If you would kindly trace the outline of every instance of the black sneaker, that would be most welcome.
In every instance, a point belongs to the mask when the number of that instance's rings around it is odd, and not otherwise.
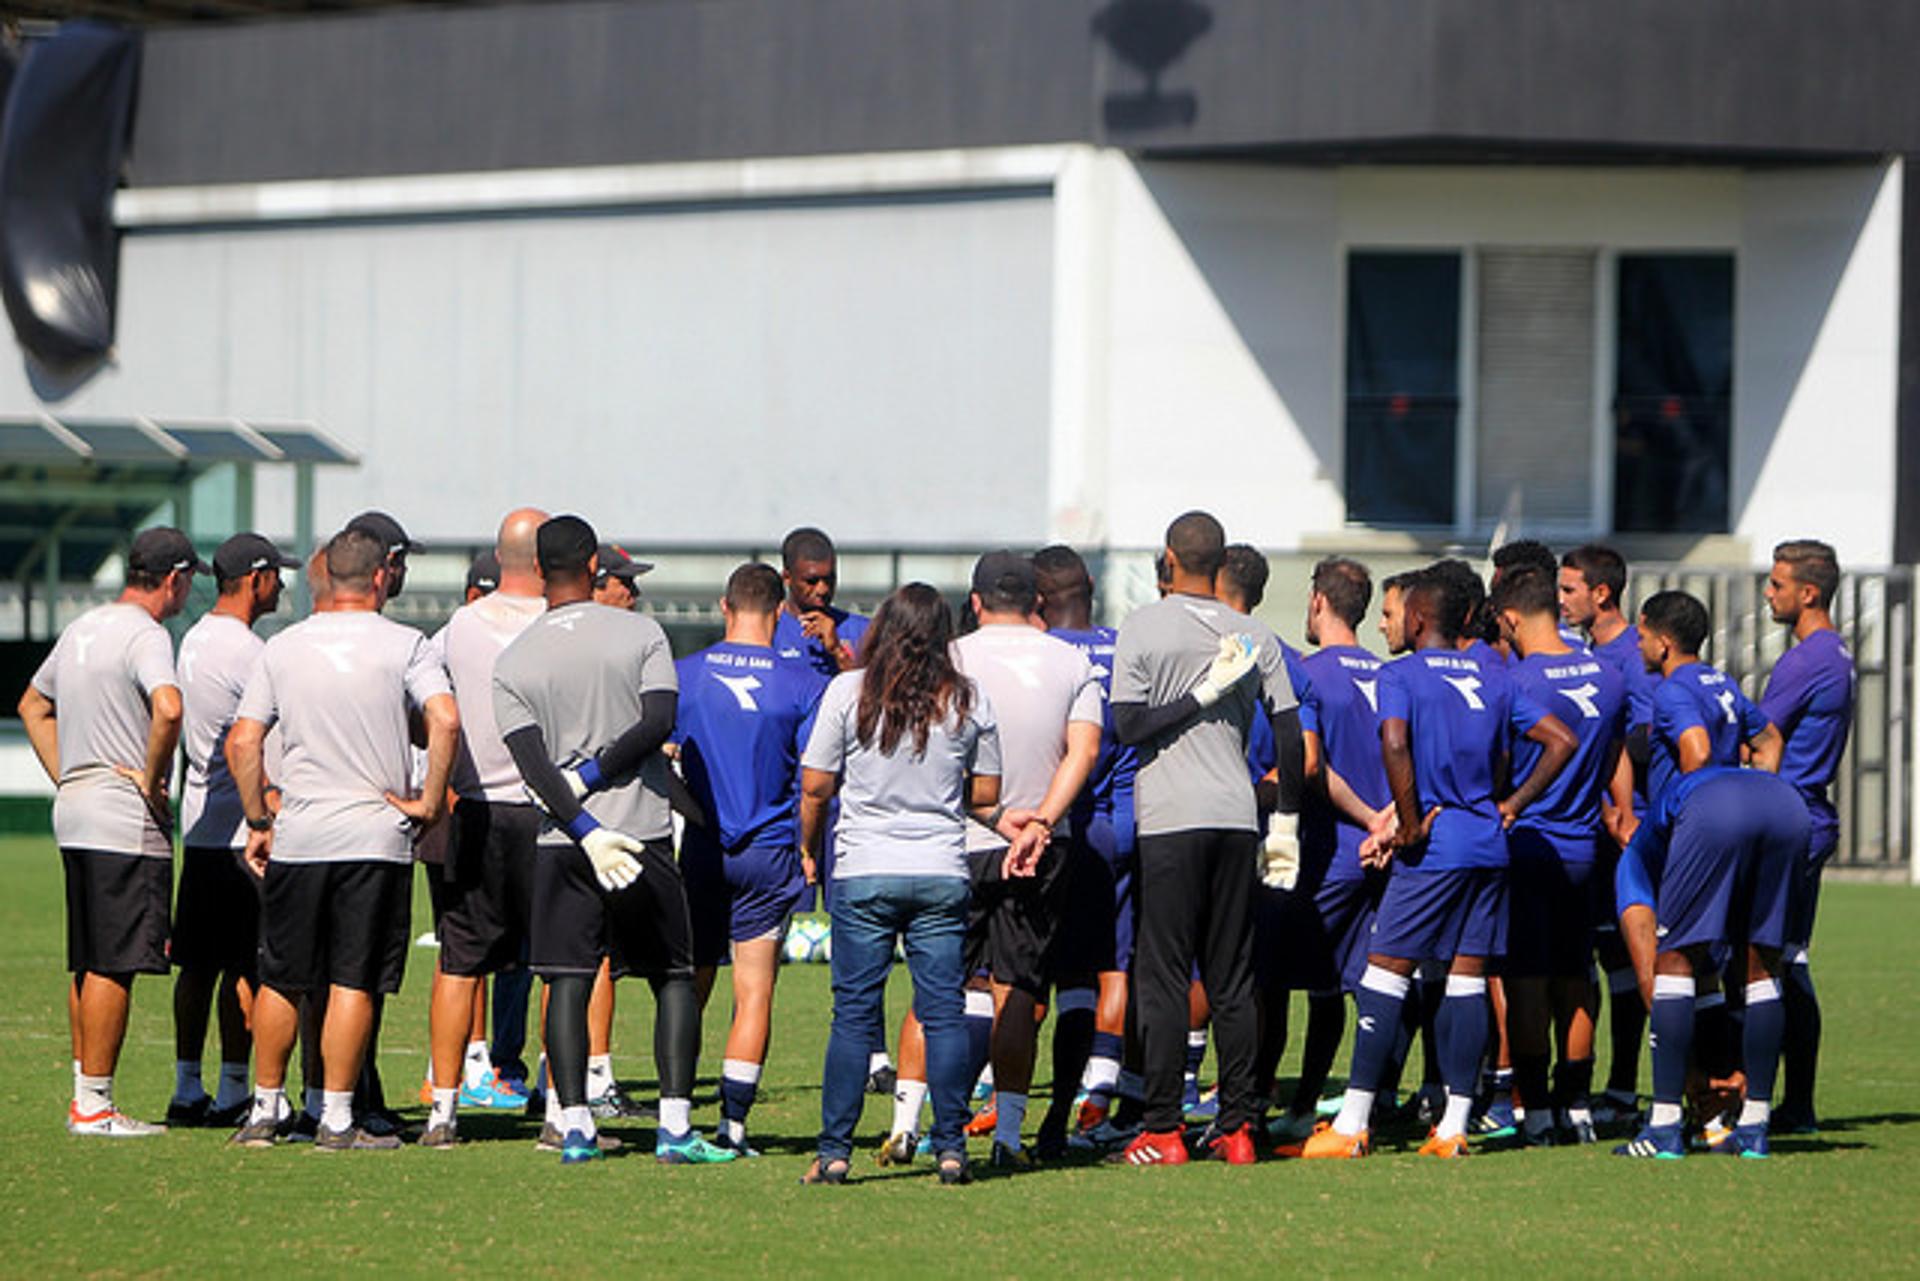
[[[359,1122],[360,1128],[370,1135],[383,1138],[388,1137],[398,1139],[408,1127],[407,1121],[397,1113],[387,1108],[370,1109],[362,1115]]]
[[[208,1126],[211,1098],[203,1094],[200,1098],[190,1103],[170,1102],[166,1111],[165,1122],[169,1127],[188,1128],[198,1128]]]
[[[995,1141],[992,1146],[989,1158],[989,1168],[996,1172],[1009,1174],[1030,1172],[1039,1166],[1031,1151],[1023,1145],[1011,1146]]]
[[[616,1081],[601,1095],[588,1101],[587,1105],[591,1110],[596,1120],[646,1120],[657,1119],[657,1110],[654,1106],[634,1101]]]
[[[252,1102],[249,1097],[225,1108],[217,1108],[209,1104],[204,1121],[205,1127],[224,1129],[236,1127],[246,1123],[252,1112]]]
[[[936,1172],[941,1185],[956,1186],[972,1183],[972,1176],[965,1150],[939,1154],[936,1160]]]
[[[395,1150],[403,1146],[397,1134],[376,1134],[362,1125],[349,1127],[335,1131],[320,1125],[313,1141],[315,1152]]]
[[[867,1094],[876,1095],[893,1096],[897,1087],[897,1070],[891,1065],[885,1065],[871,1072],[868,1077],[865,1088]]]
[[[319,1119],[302,1109],[294,1117],[290,1126],[285,1129],[283,1137],[289,1142],[298,1143],[310,1143],[315,1141],[319,1128]]]

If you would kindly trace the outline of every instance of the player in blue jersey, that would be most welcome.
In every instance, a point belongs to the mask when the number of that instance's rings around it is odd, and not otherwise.
[[[1663,677],[1653,693],[1650,734],[1647,796],[1654,801],[1679,776],[1709,765],[1741,765],[1741,747],[1749,748],[1754,767],[1773,773],[1779,769],[1782,744],[1779,732],[1729,677],[1700,660],[1699,654],[1711,626],[1706,606],[1688,593],[1670,590],[1656,593],[1643,604],[1639,621],[1640,649],[1647,671]]]
[[[1405,635],[1414,653],[1382,669],[1379,688],[1383,764],[1392,789],[1399,826],[1380,844],[1391,858],[1388,882],[1378,910],[1356,1001],[1359,1016],[1348,1089],[1339,1115],[1297,1150],[1306,1158],[1350,1158],[1367,1154],[1372,1100],[1389,1060],[1417,961],[1436,960],[1448,964],[1447,993],[1436,1023],[1447,1096],[1446,1112],[1420,1153],[1453,1158],[1467,1154],[1466,1132],[1489,1028],[1485,977],[1487,962],[1505,948],[1507,850],[1504,830],[1540,797],[1574,754],[1579,743],[1562,722],[1456,646],[1473,600],[1454,574],[1428,572],[1404,592]],[[1496,802],[1496,786],[1515,743],[1524,738],[1540,747],[1540,760],[1517,790]]]
[[[1304,635],[1317,650],[1301,659],[1302,719],[1310,785],[1302,815],[1300,876],[1274,923],[1279,953],[1275,981],[1267,986],[1268,1010],[1282,1010],[1291,990],[1307,992],[1309,1017],[1299,1076],[1285,1113],[1269,1126],[1269,1136],[1292,1142],[1311,1135],[1319,1099],[1345,1030],[1345,994],[1358,986],[1384,873],[1363,866],[1358,851],[1369,835],[1384,834],[1391,821],[1391,796],[1380,752],[1377,707],[1380,660],[1359,646],[1355,630],[1371,602],[1371,581],[1366,566],[1345,558],[1318,563],[1313,569]],[[1262,1082],[1270,1087],[1285,1034],[1282,1020],[1278,1038],[1263,1043]]]
[[[831,539],[819,528],[804,526],[790,531],[781,542],[782,578],[788,592],[776,621],[773,644],[780,659],[805,663],[826,679],[859,666],[858,650],[871,620],[833,605],[837,587],[837,552]],[[831,892],[838,800],[829,805],[820,863],[815,876],[824,909]],[[869,1092],[892,1094],[897,1079],[883,1040],[871,1052]]]
[[[1806,850],[1809,826],[1805,804],[1791,784],[1760,772],[1709,765],[1681,776],[1656,796],[1622,860],[1617,897],[1623,902],[1622,931],[1638,941],[1637,952],[1653,951],[1649,989],[1655,1095],[1646,1127],[1614,1153],[1626,1157],[1676,1159],[1685,1155],[1681,1105],[1695,1039],[1696,985],[1714,970],[1713,951],[1730,948],[1745,970],[1745,1015],[1740,1047],[1748,1094],[1731,1137],[1716,1150],[1748,1157],[1768,1156],[1770,1101],[1785,1024],[1778,980],[1794,864]],[[1652,897],[1652,920],[1640,904]]]
[[[1454,647],[1468,654],[1480,664],[1490,678],[1497,676],[1506,665],[1507,657],[1491,641],[1497,638],[1497,628],[1491,626],[1486,607],[1486,587],[1479,574],[1464,560],[1449,558],[1435,562],[1423,572],[1437,576],[1448,583],[1451,590],[1461,593],[1465,602],[1466,614]]]
[[[1115,741],[1109,708],[1094,769],[1071,813],[1071,879],[1056,961],[1058,987],[1054,1049],[1054,1095],[1038,1135],[1041,1154],[1052,1153],[1070,1128],[1088,1139],[1121,1137],[1103,1130],[1122,1076],[1127,1015],[1127,972],[1131,963],[1135,904],[1133,786],[1138,759],[1135,749]],[[1042,618],[1051,634],[1081,650],[1096,667],[1104,693],[1110,692],[1116,630],[1093,624],[1093,580],[1083,559],[1071,548],[1057,544],[1040,550],[1033,557]],[[1086,1095],[1077,1117],[1072,1110],[1076,1084]],[[1138,1081],[1129,1082],[1137,1099]]]
[[[1550,583],[1557,581],[1559,562],[1545,544],[1533,539],[1521,539],[1504,544],[1492,552],[1491,559],[1492,571],[1488,586],[1489,595],[1496,591],[1507,575],[1522,569],[1535,569],[1544,574]],[[1560,638],[1570,649],[1586,649],[1586,638],[1562,618],[1557,625]],[[1490,607],[1487,630],[1489,639],[1507,644],[1500,632],[1499,624]]]
[[[1851,655],[1832,622],[1830,610],[1840,574],[1832,547],[1809,539],[1778,544],[1766,591],[1773,619],[1791,628],[1795,644],[1776,662],[1759,705],[1784,737],[1781,777],[1798,789],[1807,805],[1811,824],[1807,857],[1798,861],[1786,939],[1784,998],[1787,1017],[1782,1105],[1774,1119],[1776,1129],[1809,1132],[1815,1128],[1814,1085],[1822,1023],[1808,958],[1822,868],[1838,844],[1837,816],[1828,792],[1847,744],[1854,710],[1854,671]]]
[[[1601,544],[1585,544],[1563,555],[1559,570],[1561,621],[1585,633],[1589,650],[1620,676],[1627,697],[1626,752],[1634,777],[1634,815],[1644,810],[1648,736],[1652,691],[1659,678],[1647,672],[1639,647],[1639,632],[1623,611],[1628,574],[1626,563],[1616,550]],[[1595,875],[1595,955],[1606,976],[1611,1064],[1605,1094],[1596,1100],[1595,1123],[1604,1127],[1632,1117],[1638,1112],[1637,1073],[1646,1021],[1646,1004],[1638,998],[1634,969],[1618,933],[1611,868],[1624,832],[1614,831],[1615,845],[1603,848],[1603,862]]]
[[[1507,674],[1520,693],[1560,716],[1580,742],[1573,758],[1523,818],[1509,828],[1511,915],[1504,977],[1515,1086],[1526,1113],[1523,1136],[1529,1144],[1553,1143],[1556,1112],[1578,1142],[1595,1138],[1589,1104],[1597,996],[1590,978],[1592,878],[1605,835],[1602,804],[1611,787],[1614,803],[1631,809],[1630,770],[1622,769],[1626,694],[1614,671],[1583,649],[1572,649],[1560,634],[1556,574],[1534,565],[1506,572],[1491,594],[1490,606],[1514,655]],[[1525,779],[1541,755],[1533,743],[1518,743],[1511,766],[1514,778]],[[1550,1031],[1557,1029],[1558,1064],[1553,1087],[1549,1092]]]
[[[745,1127],[766,1056],[779,951],[788,921],[803,895],[808,875],[797,847],[798,762],[828,679],[805,664],[779,661],[773,650],[773,631],[782,596],[781,579],[769,565],[745,564],[730,575],[721,607],[726,627],[723,641],[676,663],[680,688],[675,733],[681,771],[707,822],[687,825],[680,852],[692,920],[696,987],[704,1009],[720,963],[731,956],[734,1006],[720,1080],[721,1124],[715,1145],[750,1156]]]

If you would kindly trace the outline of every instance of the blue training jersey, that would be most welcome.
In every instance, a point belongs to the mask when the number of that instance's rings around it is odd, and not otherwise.
[[[797,617],[784,607],[777,617],[773,645],[782,660],[803,661],[824,678],[830,680],[841,672],[841,668],[835,656],[827,653],[818,641],[805,635]],[[823,612],[834,619],[838,637],[857,651],[870,624],[869,618],[828,605]]]
[[[1507,842],[1494,795],[1495,780],[1514,743],[1548,714],[1501,672],[1488,670],[1469,653],[1426,648],[1384,666],[1379,689],[1381,721],[1400,719],[1407,723],[1421,812],[1441,807],[1425,848],[1401,851],[1395,861],[1412,870],[1449,870],[1507,866]]]
[[[1561,720],[1578,738],[1576,753],[1541,795],[1515,823],[1515,830],[1527,829],[1545,835],[1562,861],[1591,862],[1596,856],[1595,836],[1602,830],[1601,799],[1611,778],[1607,766],[1625,733],[1625,693],[1615,672],[1583,650],[1559,655],[1537,654],[1509,665],[1508,676],[1520,691]],[[1516,786],[1529,777],[1544,751],[1538,744],[1524,738],[1516,741],[1511,770]]]
[[[1849,736],[1853,716],[1855,675],[1852,657],[1837,632],[1823,628],[1786,651],[1774,666],[1758,706],[1784,737],[1784,749],[1779,776],[1799,790],[1818,821],[1833,817],[1828,789],[1836,774]]]
[[[1050,634],[1078,648],[1096,668],[1103,693],[1103,728],[1100,754],[1074,809],[1073,830],[1082,830],[1081,815],[1096,813],[1109,816],[1122,811],[1131,828],[1134,780],[1138,767],[1138,755],[1134,747],[1120,744],[1114,736],[1110,698],[1116,629],[1107,626],[1084,629],[1051,628]]]
[[[780,660],[772,649],[724,641],[676,662],[679,696],[674,738],[681,748],[681,767],[690,791],[707,814],[706,828],[689,825],[684,838],[688,846],[716,846],[730,854],[753,846],[794,847],[797,843],[798,765],[827,681],[808,664]]]
[[[1479,663],[1488,672],[1497,673],[1503,671],[1509,664],[1507,657],[1498,649],[1484,639],[1474,639],[1464,652]]]
[[[1320,740],[1325,767],[1338,774],[1363,802],[1379,810],[1392,800],[1379,743],[1379,681],[1382,661],[1358,646],[1328,646],[1303,659],[1301,665],[1308,684],[1308,693],[1301,699],[1301,729],[1315,733]],[[1357,853],[1368,832],[1323,801],[1308,804],[1302,822],[1303,858],[1309,869],[1324,868],[1324,880],[1349,881],[1364,877]]]
[[[1593,656],[1609,666],[1621,680],[1627,702],[1627,730],[1650,725],[1652,691],[1660,678],[1648,672],[1639,648],[1639,634],[1636,626],[1629,625],[1611,641],[1589,647]]]
[[[1256,788],[1277,765],[1277,747],[1272,730],[1271,721],[1262,711],[1250,720],[1246,749],[1246,755],[1250,776]],[[1305,705],[1309,680],[1300,653],[1284,641],[1279,641],[1284,663],[1298,705]]]
[[[1696,726],[1705,730],[1710,742],[1709,765],[1738,766],[1740,745],[1762,732],[1768,723],[1766,715],[1726,675],[1703,662],[1693,662],[1678,668],[1655,687],[1649,739],[1648,801],[1656,800],[1679,774],[1678,744],[1683,732]]]

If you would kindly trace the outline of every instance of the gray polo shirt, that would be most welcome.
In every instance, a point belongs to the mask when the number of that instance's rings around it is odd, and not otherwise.
[[[1267,626],[1212,599],[1176,594],[1136,610],[1121,624],[1116,644],[1111,699],[1116,704],[1166,705],[1195,690],[1218,654],[1220,637],[1234,633],[1254,637],[1258,679],[1244,679],[1219,701],[1176,730],[1139,746],[1140,765],[1136,780],[1136,822],[1141,836],[1200,829],[1258,831],[1255,792],[1244,754],[1252,717],[1292,708],[1297,703],[1278,640]]]
[[[177,686],[170,635],[143,607],[117,602],[94,607],[68,625],[31,680],[32,687],[54,703],[58,737],[59,780],[52,814],[56,842],[61,848],[171,858],[171,835],[154,822],[137,785],[115,771],[116,765],[143,771],[151,722],[151,694],[162,686]]]
[[[1080,649],[1026,624],[990,624],[958,639],[953,646],[957,665],[971,677],[990,700],[997,720],[1002,764],[1000,803],[1011,809],[1032,809],[1041,803],[1065,754],[1067,725],[1073,721],[1103,725],[1104,701],[1098,670]],[[967,849],[972,852],[1007,848],[1007,839],[977,821],[966,823]],[[1065,819],[1056,827],[1056,835],[1069,835]]]
[[[916,753],[911,737],[904,737],[889,754],[881,750],[877,726],[871,745],[859,742],[856,715],[865,672],[856,670],[834,677],[823,696],[801,766],[841,776],[833,879],[880,875],[966,877],[965,786],[967,775],[1000,776],[1001,749],[993,705],[976,684],[969,715],[930,726],[925,753]]]
[[[186,763],[180,814],[184,846],[218,849],[240,848],[246,841],[244,814],[224,755],[226,739],[253,668],[266,644],[246,623],[230,615],[207,613],[184,635],[176,664],[184,708],[181,743]]]
[[[277,777],[283,799],[276,824],[272,858],[287,863],[374,861],[411,862],[413,823],[385,800],[385,794],[412,795],[409,710],[422,708],[430,698],[451,693],[443,666],[424,634],[367,610],[320,613],[268,639],[235,714],[280,729],[284,752]]]
[[[497,803],[527,803],[525,789],[496,724],[492,674],[499,654],[546,610],[544,598],[520,596],[498,591],[461,606],[433,639],[447,670],[460,711],[461,735],[449,782],[459,798]]]
[[[658,691],[677,692],[679,684],[669,643],[662,628],[647,616],[584,600],[550,610],[526,627],[500,654],[494,663],[493,692],[496,726],[503,738],[526,726],[538,726],[554,763],[566,768],[592,758],[640,720],[642,694]],[[584,808],[602,825],[643,841],[671,838],[666,758],[658,752],[650,754],[635,773],[609,780],[612,786],[585,799]],[[544,844],[565,844],[571,838],[549,821],[540,838]]]

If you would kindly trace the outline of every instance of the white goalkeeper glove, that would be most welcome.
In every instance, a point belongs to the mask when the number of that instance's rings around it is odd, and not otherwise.
[[[642,850],[642,843],[623,833],[596,826],[579,838],[579,843],[592,864],[597,878],[607,891],[616,891],[631,885],[642,874],[642,866],[634,855]]]
[[[1267,832],[1261,849],[1261,881],[1269,888],[1291,891],[1297,883],[1300,864],[1300,849],[1297,814],[1275,813],[1270,816]]]
[[[1255,648],[1251,637],[1229,634],[1220,638],[1219,652],[1212,662],[1207,673],[1193,692],[1196,699],[1202,708],[1213,705],[1234,685],[1252,671],[1255,665]]]

